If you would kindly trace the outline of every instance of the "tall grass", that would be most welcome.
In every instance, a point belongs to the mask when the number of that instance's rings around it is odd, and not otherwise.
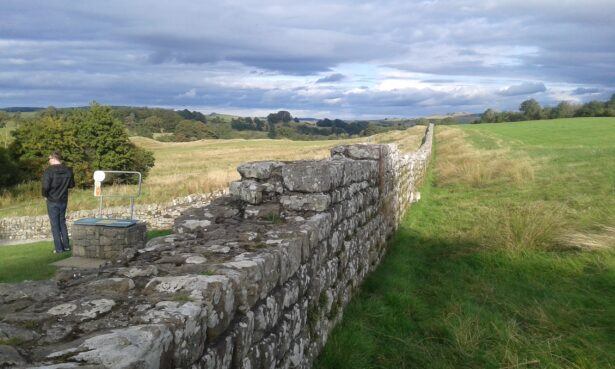
[[[471,145],[465,138],[466,134],[459,128],[447,127],[440,127],[437,140],[443,143],[439,151],[439,159],[436,165],[437,179],[437,185],[466,184],[476,187],[482,187],[490,185],[496,182],[504,181],[516,184],[520,184],[532,180],[534,176],[534,168],[530,160],[527,156],[514,157],[509,149],[502,148],[491,150],[482,150]]]

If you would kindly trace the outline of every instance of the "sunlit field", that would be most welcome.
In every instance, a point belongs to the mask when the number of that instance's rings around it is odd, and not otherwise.
[[[339,144],[362,142],[397,143],[401,150],[409,151],[418,148],[425,130],[425,126],[417,126],[404,131],[393,131],[369,137],[342,140],[308,141],[273,140],[267,139],[245,140],[241,139],[223,140],[205,140],[182,143],[165,143],[142,137],[133,137],[132,140],[138,145],[154,152],[156,163],[150,174],[144,183],[142,196],[137,203],[145,204],[166,202],[176,197],[197,193],[206,193],[227,187],[229,181],[238,179],[237,165],[244,162],[262,160],[284,160],[317,159],[328,157],[330,148]],[[45,214],[44,202],[40,196],[40,183],[30,183],[19,186],[13,193],[6,193],[0,197],[0,217]],[[90,190],[73,190],[70,196],[68,211],[97,208],[97,202]],[[135,191],[133,186],[118,186],[112,189],[113,193],[124,193]],[[127,202],[115,201],[106,205],[118,205]]]

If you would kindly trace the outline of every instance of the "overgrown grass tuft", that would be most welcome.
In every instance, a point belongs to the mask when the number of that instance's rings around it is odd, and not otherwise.
[[[490,185],[496,182],[506,182],[514,184],[521,184],[534,179],[534,167],[527,156],[514,157],[509,150],[500,148],[496,150],[482,150],[471,145],[465,138],[466,134],[459,128],[443,127],[439,129],[437,139],[442,143],[436,168],[437,174],[436,185],[443,186],[454,184],[464,184],[479,188]]]

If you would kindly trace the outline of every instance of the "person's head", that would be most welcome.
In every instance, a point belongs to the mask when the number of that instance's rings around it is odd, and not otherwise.
[[[50,165],[54,165],[61,164],[62,157],[60,152],[56,150],[51,153],[48,158],[49,159],[49,163]]]

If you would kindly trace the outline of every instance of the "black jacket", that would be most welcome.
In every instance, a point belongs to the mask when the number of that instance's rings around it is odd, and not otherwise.
[[[71,169],[62,164],[50,165],[44,172],[42,180],[42,194],[49,202],[68,202],[68,189],[75,187],[74,176]]]

